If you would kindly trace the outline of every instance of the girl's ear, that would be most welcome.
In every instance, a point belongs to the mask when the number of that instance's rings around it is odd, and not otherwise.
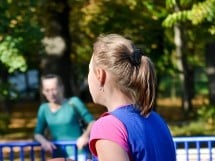
[[[98,80],[100,84],[100,86],[104,86],[106,79],[106,74],[105,70],[101,68],[97,68],[96,71],[96,77]]]

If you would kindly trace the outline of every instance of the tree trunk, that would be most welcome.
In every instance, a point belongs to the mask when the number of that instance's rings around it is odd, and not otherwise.
[[[182,83],[182,87],[181,85],[182,91],[182,109],[183,109],[185,113],[187,113],[192,110],[192,103],[193,91],[193,70],[188,68],[188,66],[186,56],[185,54],[186,50],[185,41],[183,31],[180,25],[178,24],[177,23],[174,27],[174,29],[175,37],[174,35],[176,48],[176,53],[178,60],[178,66],[180,74],[180,79]]]
[[[182,108],[187,116],[191,110],[192,110],[192,100],[194,93],[194,80],[193,78],[194,74],[193,69],[188,66],[186,54],[187,53],[187,49],[185,35],[185,31],[184,27],[182,27],[180,23],[174,25],[174,37],[176,48],[176,53],[178,60],[178,66],[180,74],[180,77],[182,85]],[[176,4],[175,7],[175,12],[181,11],[180,10],[180,8],[178,4]],[[177,1],[176,3],[178,3]]]
[[[73,87],[77,86],[73,83],[76,82],[71,80],[73,79],[74,81],[75,76],[73,74],[71,69],[72,65],[70,57],[71,51],[71,39],[69,29],[69,18],[70,8],[68,3],[67,0],[46,0],[46,1],[41,8],[43,8],[42,15],[44,15],[41,20],[45,28],[45,37],[43,41],[43,42],[45,46],[46,56],[42,58],[41,65],[41,73],[43,74],[50,73],[54,73],[59,74],[62,78],[63,82],[65,86],[65,93],[66,97],[70,97],[73,93],[73,91],[75,91]]]
[[[207,65],[206,69],[208,77],[209,91],[209,100],[210,104],[215,106],[215,56],[214,58],[215,50],[215,43],[211,43],[206,46],[206,65]]]
[[[10,96],[8,95],[4,95],[2,94],[4,93],[0,93],[0,108],[2,108],[3,113],[9,114],[11,112],[12,108],[11,99],[10,101]],[[3,88],[1,89],[2,91],[0,92],[4,92],[3,91],[2,89],[7,90],[9,90],[7,86],[8,84],[8,78],[9,74],[7,70],[6,68],[5,70],[5,67],[0,65],[1,70],[0,71],[0,88]]]

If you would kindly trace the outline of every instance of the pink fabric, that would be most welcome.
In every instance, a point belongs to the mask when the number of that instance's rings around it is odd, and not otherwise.
[[[112,115],[110,115],[107,113],[106,113],[96,121],[93,126],[91,130],[90,141],[89,145],[90,147],[91,152],[96,156],[97,156],[97,153],[95,148],[95,144],[97,140],[102,139],[113,141],[119,145],[127,152],[129,151],[127,140],[127,132],[122,122]]]

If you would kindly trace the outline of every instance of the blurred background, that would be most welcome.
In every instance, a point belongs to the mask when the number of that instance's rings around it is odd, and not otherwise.
[[[12,0],[1,0],[0,7],[0,117],[0,132],[1,140],[5,140],[32,139],[34,126],[36,121],[36,115],[40,101],[40,75],[46,73],[54,72],[62,76],[66,88],[65,93],[67,97],[74,95],[78,96],[87,104],[90,111],[94,114],[96,118],[106,109],[93,104],[88,89],[87,81],[88,65],[92,50],[93,43],[98,35],[102,33],[118,33],[130,38],[152,59],[155,65],[157,73],[157,97],[154,109],[160,113],[167,122],[174,136],[192,136],[215,135],[215,0],[165,0],[161,1],[155,0],[113,0],[24,0],[20,1]]]

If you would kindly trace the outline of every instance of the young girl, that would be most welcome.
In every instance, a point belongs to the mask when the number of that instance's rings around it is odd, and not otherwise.
[[[156,112],[152,111],[155,96],[156,80],[154,68],[153,64],[149,58],[143,54],[141,50],[135,47],[135,45],[128,39],[116,34],[111,34],[104,36],[99,36],[94,45],[92,57],[89,66],[88,80],[90,92],[95,103],[106,106],[108,112],[104,113],[94,124],[91,130],[90,139],[90,149],[94,156],[100,161],[174,161],[176,160],[174,144],[169,130],[166,124],[160,116]]]

